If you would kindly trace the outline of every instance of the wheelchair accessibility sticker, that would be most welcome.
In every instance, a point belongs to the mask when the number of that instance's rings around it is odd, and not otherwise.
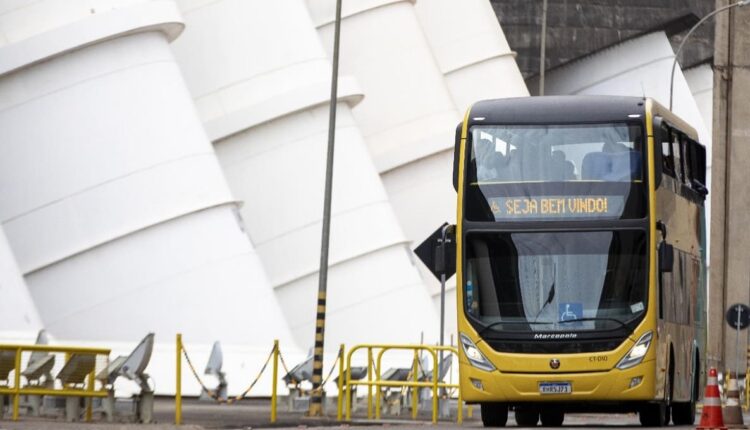
[[[583,318],[583,308],[582,303],[559,303],[558,309],[559,321],[566,321],[575,320]],[[568,324],[571,326],[580,325],[580,322],[577,322]]]

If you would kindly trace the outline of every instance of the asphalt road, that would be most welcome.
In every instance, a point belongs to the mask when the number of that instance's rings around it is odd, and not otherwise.
[[[335,411],[329,410],[329,418],[315,419],[305,417],[303,412],[288,412],[285,406],[281,405],[277,422],[270,423],[269,400],[247,400],[234,405],[221,405],[189,399],[185,401],[183,409],[183,426],[174,426],[174,399],[161,398],[157,399],[154,413],[157,423],[146,425],[130,424],[125,422],[115,423],[104,423],[99,416],[91,423],[67,423],[59,416],[48,416],[44,418],[35,418],[24,416],[17,422],[9,421],[7,413],[0,421],[0,430],[71,430],[75,429],[94,430],[196,430],[222,429],[241,430],[264,428],[289,429],[314,428],[352,430],[353,427],[365,429],[422,429],[426,427],[445,429],[483,428],[479,415],[477,410],[472,418],[467,418],[461,427],[454,422],[442,421],[436,426],[432,426],[428,416],[423,416],[421,421],[414,422],[403,417],[373,422],[360,417],[356,418],[350,423],[343,425],[335,421]],[[637,414],[567,414],[562,427],[568,429],[596,429],[601,428],[624,429],[641,429]],[[517,428],[511,411],[508,420],[507,428]],[[750,424],[750,415],[745,415],[745,422]],[[694,428],[694,426],[670,427],[671,428]],[[540,429],[546,427],[534,427]]]

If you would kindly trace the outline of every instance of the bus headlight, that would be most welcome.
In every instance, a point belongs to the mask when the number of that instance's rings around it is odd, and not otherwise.
[[[640,337],[636,343],[620,361],[616,367],[622,370],[632,367],[640,363],[643,359],[648,351],[653,337],[653,331],[648,331]]]
[[[468,336],[462,333],[460,335],[461,343],[467,358],[474,367],[490,372],[495,370],[494,365],[488,360],[486,358]]]

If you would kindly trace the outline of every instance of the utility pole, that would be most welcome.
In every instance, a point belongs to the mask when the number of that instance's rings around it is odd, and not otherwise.
[[[545,92],[544,86],[545,84],[546,56],[546,45],[547,23],[547,18],[548,0],[543,0],[542,11],[542,22],[540,36],[540,67],[539,92],[538,96],[544,96]]]
[[[747,341],[743,336],[738,347],[726,334],[726,326],[723,320],[724,310],[732,303],[748,303],[750,299],[750,260],[750,231],[746,228],[750,223],[750,200],[748,194],[746,173],[750,168],[750,27],[746,25],[750,18],[750,7],[736,7],[716,16],[714,60],[714,93],[711,204],[711,266],[709,296],[709,329],[711,334],[708,345],[709,363],[721,366],[731,364],[729,358],[746,349]],[[732,4],[730,0],[716,0],[717,9]],[[745,366],[743,361],[735,371],[744,372]]]
[[[337,0],[336,9],[332,66],[331,91],[329,113],[329,118],[324,205],[319,274],[319,284],[316,310],[315,339],[313,358],[313,369],[312,380],[313,388],[310,399],[308,416],[323,416],[322,402],[323,398],[322,376],[323,370],[326,300],[331,209],[333,172],[334,150],[337,98],[337,91],[339,56],[339,48],[342,0]]]

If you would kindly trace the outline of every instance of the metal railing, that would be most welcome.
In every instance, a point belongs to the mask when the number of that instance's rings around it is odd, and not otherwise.
[[[336,359],[321,386],[321,390],[338,369],[337,420],[342,421],[345,413],[347,421],[351,420],[352,404],[352,386],[367,386],[368,419],[373,419],[373,387],[379,392],[375,399],[375,418],[379,419],[381,415],[381,388],[396,387],[412,389],[412,418],[417,419],[419,407],[419,388],[431,389],[432,395],[432,422],[436,423],[438,418],[440,390],[456,390],[458,397],[457,423],[461,424],[463,420],[463,402],[458,384],[448,383],[439,380],[439,363],[438,358],[441,352],[455,355],[454,360],[458,359],[458,348],[446,346],[363,344],[354,347],[346,353],[344,345],[340,346]],[[277,418],[279,363],[288,375],[289,370],[280,351],[278,339],[275,341],[267,360],[254,380],[242,394],[228,399],[221,400],[203,383],[190,358],[183,343],[181,334],[176,335],[176,383],[175,406],[175,424],[182,424],[182,366],[183,360],[187,363],[193,375],[203,390],[218,403],[233,404],[245,398],[258,381],[270,362],[274,373],[272,377],[270,422],[275,423]],[[407,381],[387,381],[382,379],[381,369],[383,355],[392,350],[413,351],[413,360]],[[368,363],[367,380],[351,381],[351,366],[352,356],[355,352],[367,349]],[[420,353],[427,353],[432,359],[433,366],[429,379],[420,366]],[[467,411],[471,417],[471,408]]]
[[[95,375],[97,370],[95,365],[85,376],[85,382],[83,388],[77,388],[72,384],[62,383],[61,388],[57,388],[52,380],[48,386],[29,385],[27,379],[27,385],[21,386],[22,368],[22,356],[24,352],[39,352],[55,354],[64,354],[66,363],[76,355],[105,356],[107,361],[111,351],[110,349],[43,345],[0,345],[0,351],[10,351],[15,353],[13,370],[13,386],[0,386],[0,395],[9,395],[13,397],[12,418],[15,422],[19,416],[20,400],[22,395],[53,396],[100,397],[107,397],[108,393],[105,386],[96,389]],[[92,405],[90,401],[86,408],[85,420],[90,422],[92,415]]]
[[[352,387],[361,386],[367,386],[367,419],[373,419],[373,387],[377,393],[375,400],[375,418],[379,419],[381,415],[380,399],[382,387],[412,388],[412,418],[416,419],[418,415],[419,403],[419,388],[426,388],[432,390],[432,422],[437,424],[439,407],[439,389],[457,389],[458,395],[457,422],[461,424],[463,420],[463,402],[459,385],[439,381],[439,367],[438,358],[440,351],[455,354],[458,360],[458,348],[446,346],[412,345],[365,344],[354,346],[346,356],[346,378],[339,378],[339,400],[343,389],[345,389],[345,400],[346,420],[351,420],[352,406]],[[413,351],[414,356],[411,371],[406,381],[390,381],[382,380],[381,370],[382,358],[385,353],[394,350],[404,350]],[[367,380],[351,381],[352,355],[359,350],[367,350]],[[420,352],[424,352],[432,357],[432,374],[430,379],[426,380],[422,377],[424,372],[420,372]],[[341,401],[339,401],[338,419],[341,420]],[[377,350],[377,359],[373,361],[373,350]]]

